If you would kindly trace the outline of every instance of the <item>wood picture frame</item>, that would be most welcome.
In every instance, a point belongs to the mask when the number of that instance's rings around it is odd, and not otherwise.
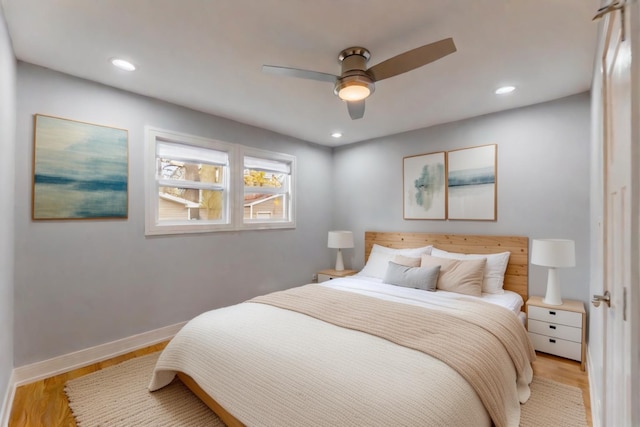
[[[32,199],[32,220],[67,220],[90,219],[126,219],[128,215],[128,130],[121,129],[39,114],[35,114],[34,120],[33,178]]]
[[[497,144],[485,145],[455,150],[447,152],[447,207],[448,219],[455,220],[476,220],[493,221],[497,220]]]
[[[447,218],[447,195],[446,180],[447,168],[446,151],[403,157],[403,219],[420,219],[443,220]]]

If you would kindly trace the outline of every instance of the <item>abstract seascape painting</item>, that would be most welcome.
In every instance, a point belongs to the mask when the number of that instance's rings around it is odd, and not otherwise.
[[[497,202],[496,196],[497,176],[496,164],[497,160],[497,145],[493,144],[457,150],[448,152],[448,176],[447,180],[448,192],[448,218],[464,220],[496,220]]]
[[[34,137],[34,166],[32,219],[39,220],[87,219],[112,218],[127,219],[128,211],[128,134],[126,130],[42,115],[36,115]]]
[[[404,219],[446,219],[446,152],[437,152],[427,154],[405,157],[403,160]]]

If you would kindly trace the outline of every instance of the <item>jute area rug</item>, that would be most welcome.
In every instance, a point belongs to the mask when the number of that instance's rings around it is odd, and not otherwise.
[[[67,382],[65,391],[69,399],[69,404],[79,427],[119,427],[148,426],[161,427],[168,426],[201,427],[205,426],[224,427],[220,419],[181,383],[177,381],[158,391],[151,393],[147,389],[155,363],[160,353],[155,353],[130,360]],[[522,406],[521,427],[544,427],[569,426],[582,427],[586,426],[586,418],[580,389],[542,378],[535,377],[531,387],[532,393],[528,402]]]

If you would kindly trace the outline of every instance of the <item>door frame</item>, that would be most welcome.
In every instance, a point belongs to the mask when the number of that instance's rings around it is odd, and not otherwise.
[[[598,41],[594,61],[594,69],[591,93],[592,142],[591,161],[591,238],[591,274],[590,289],[592,294],[602,295],[604,288],[604,261],[606,256],[604,246],[605,181],[604,172],[605,152],[603,93],[603,77],[601,69],[601,60],[606,43],[608,15],[604,16],[598,26]],[[640,117],[640,62],[636,59],[631,63],[631,148],[634,165],[631,170],[632,184],[630,194],[632,203],[631,222],[632,241],[631,255],[632,273],[627,297],[629,306],[627,313],[631,335],[630,397],[632,402],[640,402],[640,120],[632,120]],[[588,367],[593,427],[603,426],[604,409],[600,405],[604,401],[606,376],[602,357],[605,340],[605,322],[606,310],[589,306]],[[628,16],[625,34],[631,45],[632,58],[636,58],[640,58],[640,9],[639,0],[627,0],[625,12]],[[631,405],[629,416],[633,425],[640,425],[640,405]],[[601,0],[601,6],[609,5],[612,0]]]

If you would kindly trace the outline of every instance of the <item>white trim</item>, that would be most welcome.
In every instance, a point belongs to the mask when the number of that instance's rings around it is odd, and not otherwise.
[[[16,386],[15,388],[14,372],[12,371],[2,405],[0,408],[0,427],[7,427],[9,422],[10,415],[13,401],[15,394]]]
[[[593,427],[601,427],[600,418],[601,420],[601,401],[597,398],[598,394],[595,388],[596,386],[595,383],[597,382],[590,378],[589,383],[590,400],[592,424]],[[587,374],[591,374],[594,370],[591,360],[590,352],[590,348],[588,345],[587,350],[587,358],[586,362],[587,368]]]
[[[108,359],[165,341],[173,337],[187,322],[183,322],[122,339],[46,360],[15,368],[12,376],[14,388],[26,384],[53,376]]]

